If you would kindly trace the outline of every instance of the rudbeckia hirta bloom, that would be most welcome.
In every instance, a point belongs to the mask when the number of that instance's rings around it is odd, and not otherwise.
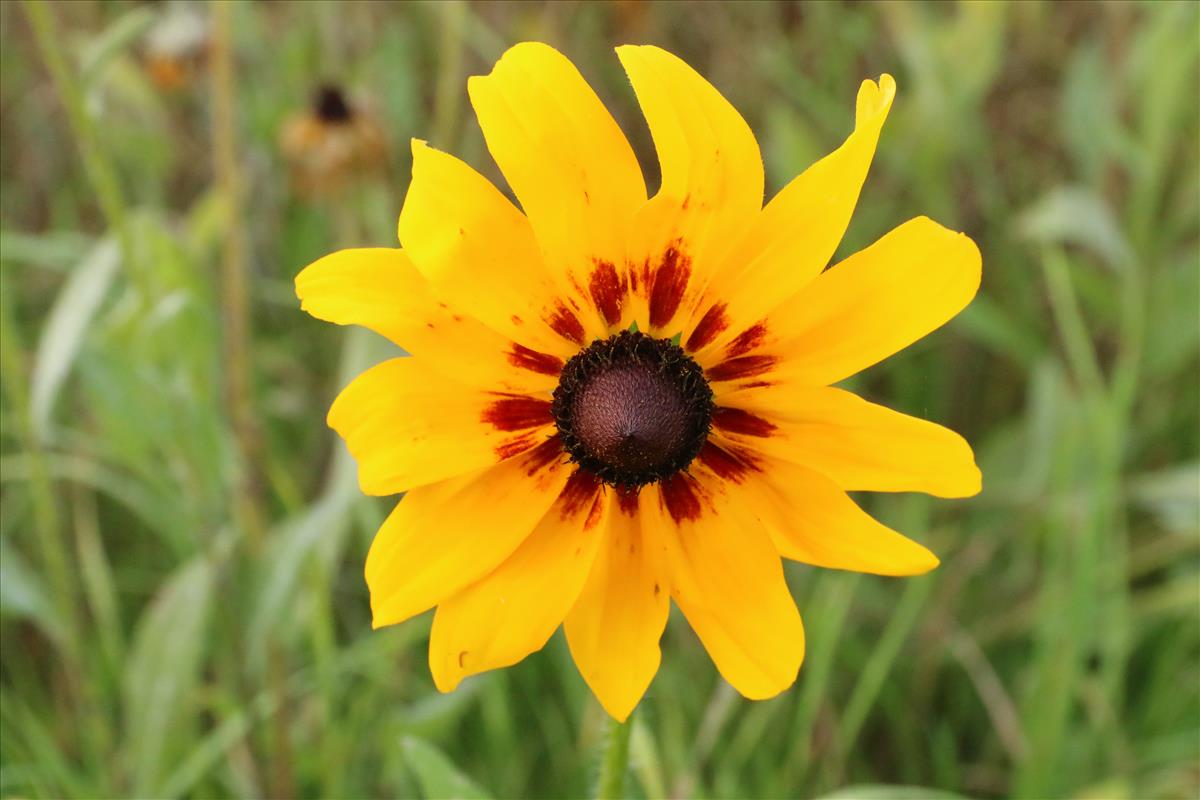
[[[971,300],[980,282],[980,253],[968,238],[921,217],[906,222],[864,250],[825,270],[847,226],[896,90],[890,75],[860,85],[853,131],[839,148],[810,167],[763,207],[764,175],[758,144],[745,121],[717,90],[677,57],[652,46],[625,46],[617,50],[650,128],[661,168],[661,187],[650,197],[630,144],[592,90],[567,58],[544,44],[524,43],[506,52],[489,75],[469,79],[468,91],[488,146],[520,207],[464,162],[414,140],[412,179],[399,220],[400,249],[345,249],[313,263],[296,278],[304,309],[322,320],[367,326],[410,352],[361,374],[335,399],[328,418],[358,462],[361,489],[375,496],[406,492],[370,547],[365,569],[375,627],[394,625],[436,606],[428,650],[434,682],[445,692],[471,674],[516,663],[543,646],[561,624],[576,665],[604,708],[617,719],[627,718],[655,676],[671,600],[680,608],[725,679],[748,698],[770,698],[793,684],[805,651],[801,619],[784,579],[781,559],[882,575],[919,575],[938,565],[935,555],[859,510],[847,491],[919,491],[943,497],[973,496],[982,480],[967,442],[947,428],[884,408],[833,386],[943,325]]]

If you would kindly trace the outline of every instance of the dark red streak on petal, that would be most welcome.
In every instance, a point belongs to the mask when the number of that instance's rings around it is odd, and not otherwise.
[[[535,372],[554,376],[558,376],[562,371],[564,364],[562,360],[555,356],[530,349],[514,342],[508,354],[508,361],[515,366]]]
[[[686,343],[687,350],[694,352],[712,342],[722,332],[728,328],[729,322],[726,313],[726,304],[718,303],[709,308],[689,337]]]
[[[531,448],[538,437],[533,433],[528,433],[505,442],[497,446],[494,451],[499,460],[503,461],[520,454]]]
[[[567,482],[559,496],[560,505],[559,510],[561,518],[565,520],[577,515],[589,507],[600,488],[600,482],[590,473],[581,469],[576,469]]]
[[[746,354],[760,345],[766,336],[768,329],[765,321],[761,321],[750,328],[738,335],[726,348],[726,356],[730,359]]]
[[[710,469],[720,478],[737,483],[741,483],[745,476],[752,471],[757,471],[756,467],[709,441],[705,444],[698,457],[702,464]]]
[[[559,437],[555,435],[526,454],[526,471],[528,476],[533,476],[560,457],[564,451]]]
[[[553,422],[550,402],[533,398],[520,396],[505,396],[489,404],[481,414],[481,420],[493,426],[497,431],[514,431],[537,427]]]
[[[651,326],[658,327],[666,325],[674,316],[682,300],[691,272],[691,260],[681,252],[676,244],[668,246],[654,275],[653,286],[650,293],[649,318]]]
[[[714,382],[734,380],[757,376],[769,371],[777,362],[776,357],[764,355],[753,355],[729,359],[707,369],[705,373],[708,379]]]
[[[585,333],[584,327],[575,313],[566,307],[563,303],[559,302],[554,312],[547,321],[551,328],[561,336],[568,340],[580,345],[584,345]]]
[[[592,506],[584,523],[584,530],[589,530],[597,525],[602,518],[604,506],[604,499],[603,494],[598,492],[594,498]]]
[[[620,511],[628,516],[636,516],[639,509],[639,491],[628,491],[617,489],[617,498]]]
[[[611,262],[603,261],[597,261],[589,281],[590,292],[593,300],[609,325],[615,325],[621,321],[622,302],[625,292],[625,287],[615,267]]]
[[[755,415],[742,409],[722,407],[718,407],[713,411],[712,422],[713,426],[723,431],[731,433],[764,438],[770,437],[776,429],[775,425],[769,421]]]
[[[690,478],[681,473],[676,474],[660,482],[660,489],[663,502],[667,511],[677,524],[687,520],[696,520],[700,518],[702,509],[698,496]]]

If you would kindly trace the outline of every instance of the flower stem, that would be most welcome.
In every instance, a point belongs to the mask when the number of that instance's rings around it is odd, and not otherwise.
[[[630,734],[632,729],[632,717],[623,723],[610,719],[605,750],[598,783],[597,794],[598,800],[619,800],[625,796],[625,784],[629,755]]]

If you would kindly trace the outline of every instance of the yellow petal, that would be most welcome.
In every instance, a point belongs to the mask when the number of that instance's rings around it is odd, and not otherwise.
[[[526,539],[561,492],[572,471],[556,438],[521,456],[475,472],[410,491],[387,518],[370,547],[364,571],[370,594],[374,628],[399,623],[436,605],[492,571]]]
[[[294,281],[303,309],[319,319],[342,325],[360,325],[374,330],[415,355],[424,358],[432,368],[459,381],[499,391],[526,392],[553,390],[563,363],[560,358],[525,348],[498,334],[471,317],[439,300],[402,250],[384,248],[345,249],[326,256],[302,270]]]
[[[794,295],[820,273],[832,257],[848,225],[874,155],[880,132],[890,109],[897,88],[892,77],[884,73],[877,83],[865,80],[859,88],[855,129],[839,148],[806,169],[773,198],[719,268],[702,306],[707,310],[695,329],[687,329],[685,339],[689,350],[696,351],[712,345],[720,345]]]
[[[564,628],[573,658],[585,680],[606,711],[614,718],[624,721],[641,699],[658,669],[661,657],[659,641],[666,625],[669,609],[668,586],[660,553],[647,538],[637,497],[609,492],[609,508],[601,545],[581,594],[565,620]],[[643,505],[650,491],[642,491]]]
[[[730,484],[730,491],[763,522],[781,555],[786,558],[822,567],[885,575],[913,575],[925,573],[938,565],[938,559],[926,548],[883,525],[864,512],[831,480],[816,472],[783,460],[746,451],[715,432],[699,456],[700,462]]]
[[[621,46],[616,51],[632,83],[654,140],[663,176],[659,191],[637,214],[629,255],[630,308],[644,330],[669,335],[679,332],[724,255],[747,229],[762,208],[764,178],[762,161],[757,142],[745,120],[712,85],[676,56],[653,46]]]
[[[708,374],[735,381],[786,379],[800,384],[825,385],[839,381],[872,365],[937,329],[964,308],[978,291],[981,272],[980,252],[969,238],[922,217],[908,221],[873,244],[828,270],[761,322],[749,327],[724,347],[709,353],[701,361],[711,365]],[[733,369],[738,365],[750,365],[753,359],[761,360],[753,369]]]
[[[458,159],[413,140],[413,175],[400,217],[399,236],[415,266],[441,296],[452,298],[466,311],[497,332],[529,348],[558,357],[569,356],[590,339],[585,323],[591,319],[580,300],[564,291],[544,263],[529,222],[490,182]]]
[[[509,666],[542,648],[561,622],[577,598],[596,553],[607,503],[601,485],[586,473],[576,472],[531,535],[494,571],[440,604],[435,614],[429,646],[429,660],[435,684],[442,692],[452,691],[464,677],[484,671]]]
[[[739,445],[810,468],[830,478],[845,491],[917,491],[948,498],[973,496],[981,490],[981,476],[968,443],[958,434],[942,426],[885,408],[840,389],[783,383],[722,395],[713,418],[714,429]]]
[[[590,293],[603,330],[621,322],[623,293],[610,286],[623,262],[633,215],[647,199],[644,183],[635,155],[617,124],[571,62],[554,49],[542,43],[521,43],[507,50],[489,75],[472,77],[468,84],[469,94],[490,151],[528,217],[550,268]]]
[[[793,684],[804,655],[804,635],[800,616],[785,582],[780,557],[768,535],[751,510],[735,501],[722,480],[698,466],[694,475],[680,473],[654,487],[648,523],[666,551],[672,595],[724,678],[748,699],[766,699],[781,692]]]
[[[340,393],[330,409],[327,422],[341,435],[358,464],[361,489],[367,494],[388,495],[473,471],[520,454],[548,440],[555,432],[549,399],[491,392],[449,381],[431,369],[426,359],[398,358],[381,363],[361,374]]]

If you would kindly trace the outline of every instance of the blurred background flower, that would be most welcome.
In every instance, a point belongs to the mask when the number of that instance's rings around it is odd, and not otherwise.
[[[387,151],[384,131],[360,103],[353,103],[340,88],[332,84],[325,84],[314,90],[309,108],[288,118],[281,129],[280,148],[291,169],[294,189],[305,197],[336,196],[355,178],[386,175]]]
[[[849,132],[844,105],[864,76],[894,73],[900,92],[840,258],[917,212],[969,233],[985,255],[982,293],[954,323],[851,384],[856,392],[955,427],[975,445],[986,480],[980,497],[946,504],[903,495],[870,498],[872,514],[919,537],[943,558],[939,571],[905,582],[789,567],[789,580],[807,624],[809,658],[794,689],[771,702],[747,703],[721,682],[686,625],[669,625],[666,658],[633,729],[634,793],[649,797],[900,796],[868,785],[918,786],[909,796],[1194,798],[1200,789],[1200,162],[1200,20],[1196,4],[890,3],[296,3],[181,6],[171,3],[0,3],[0,636],[0,793],[9,796],[482,796],[576,796],[588,793],[602,721],[560,638],[515,668],[469,680],[455,695],[437,695],[425,664],[427,621],[371,633],[361,561],[388,503],[358,496],[352,466],[331,433],[311,424],[350,377],[389,353],[361,332],[334,333],[296,311],[291,280],[301,267],[340,245],[393,245],[412,135],[459,155],[504,186],[464,105],[464,83],[517,40],[547,40],[575,60],[627,132],[654,184],[653,147],[611,46],[636,40],[676,51],[724,92],[761,138],[769,195]],[[311,99],[329,75],[347,90]]]

